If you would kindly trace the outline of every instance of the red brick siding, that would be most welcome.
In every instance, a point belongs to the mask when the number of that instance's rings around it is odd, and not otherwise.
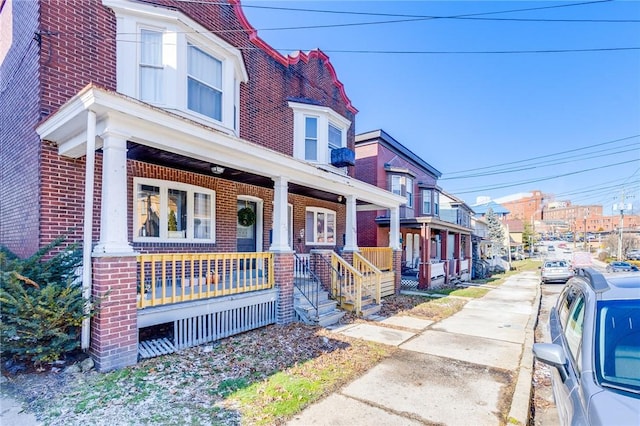
[[[274,277],[276,285],[278,289],[278,299],[276,319],[277,324],[282,325],[290,323],[294,321],[293,297],[294,293],[293,273],[294,265],[294,256],[290,253],[276,253],[274,261],[275,265]]]
[[[51,114],[88,84],[92,83],[111,90],[116,90],[116,25],[114,16],[111,10],[103,6],[101,0],[67,0],[63,1],[41,1],[41,28],[43,33],[40,62],[41,68],[42,102],[42,111],[45,116]]]
[[[53,144],[46,142],[42,144],[41,167],[41,192],[40,213],[41,219],[40,226],[41,244],[46,245],[62,235],[66,235],[69,242],[81,242],[83,234],[84,213],[85,157],[76,159],[61,157],[57,154],[57,149]],[[93,240],[97,241],[99,237],[99,228],[101,190],[102,156],[97,153],[94,186],[93,233]]]
[[[135,257],[99,257],[93,259],[93,296],[102,299],[98,312],[91,320],[91,343],[90,352],[95,362],[98,371],[108,371],[137,363],[138,341],[136,292],[137,278],[137,262]]]
[[[38,159],[40,151],[40,142],[33,125],[39,120],[38,51],[38,43],[32,39],[38,26],[38,3],[30,1],[13,1],[11,5],[6,4],[3,13],[8,14],[11,7],[13,14],[13,32],[10,38],[1,41],[3,45],[1,50],[7,52],[0,66],[0,245],[6,247],[19,256],[26,257],[38,250],[39,198],[39,174]],[[12,43],[11,48],[3,43]]]

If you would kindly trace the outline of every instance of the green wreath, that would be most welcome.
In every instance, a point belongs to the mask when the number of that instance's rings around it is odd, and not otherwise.
[[[250,226],[254,224],[256,220],[256,216],[254,211],[249,207],[241,208],[238,212],[238,223],[243,226]]]

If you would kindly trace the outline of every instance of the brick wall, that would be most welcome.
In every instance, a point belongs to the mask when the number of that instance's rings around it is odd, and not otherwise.
[[[3,21],[11,19],[13,32],[6,39],[0,40],[0,51],[6,52],[6,56],[0,62],[0,234],[0,246],[5,246],[20,257],[27,257],[39,249],[38,233],[39,225],[39,176],[38,159],[40,151],[39,138],[33,128],[39,118],[38,45],[33,38],[38,26],[38,3],[30,1],[14,1],[3,6]]]
[[[103,372],[132,365],[137,362],[138,346],[138,338],[136,292],[137,278],[136,274],[137,264],[135,257],[99,257],[93,259],[93,297],[102,298],[98,313],[91,319],[91,342],[90,353],[96,364],[96,370]]]
[[[67,0],[63,1],[41,1],[41,17],[42,43],[40,62],[41,68],[42,102],[42,115],[46,117],[54,112],[64,103],[90,83],[112,90],[116,89],[116,52],[115,43],[116,22],[111,10],[103,6],[101,0]]]

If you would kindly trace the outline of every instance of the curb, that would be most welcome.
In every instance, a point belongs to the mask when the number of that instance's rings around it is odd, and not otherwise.
[[[533,374],[534,362],[532,347],[535,340],[535,330],[538,320],[538,316],[541,304],[541,289],[539,283],[536,287],[536,295],[533,305],[536,309],[532,313],[526,326],[525,337],[518,376],[512,399],[511,405],[507,420],[508,424],[526,425],[529,423]]]

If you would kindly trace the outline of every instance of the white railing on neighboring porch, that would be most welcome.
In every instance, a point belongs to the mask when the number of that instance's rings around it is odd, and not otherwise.
[[[431,261],[431,279],[433,279],[444,276],[445,274],[445,263],[440,261]]]
[[[471,259],[463,259],[465,260],[460,260],[460,273],[468,273],[470,270],[470,265]]]

